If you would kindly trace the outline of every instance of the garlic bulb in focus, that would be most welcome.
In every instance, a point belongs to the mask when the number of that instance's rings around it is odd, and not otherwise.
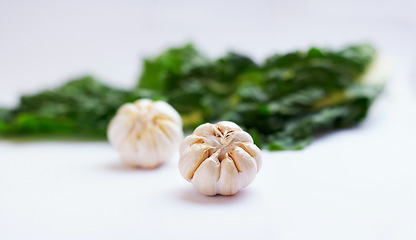
[[[145,168],[153,168],[165,162],[171,157],[173,152],[178,148],[180,143],[183,138],[183,134],[181,117],[175,109],[167,103],[162,101],[154,101],[147,99],[140,99],[133,103],[127,103],[121,106],[117,112],[116,116],[110,122],[107,132],[108,138],[110,142],[121,154],[122,159],[127,165]]]
[[[206,123],[196,128],[192,135],[185,138],[180,147],[180,154],[179,167],[181,175],[187,180],[201,193],[207,195],[214,195],[218,194],[227,195],[232,195],[236,193],[241,189],[249,185],[254,179],[261,166],[262,162],[260,149],[254,144],[250,135],[233,122],[223,121],[216,124],[212,124]]]

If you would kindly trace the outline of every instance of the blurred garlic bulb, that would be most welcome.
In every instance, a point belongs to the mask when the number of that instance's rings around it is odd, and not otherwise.
[[[153,168],[165,162],[171,157],[173,152],[178,148],[180,143],[183,138],[183,134],[181,117],[174,108],[167,103],[162,101],[154,101],[147,99],[140,99],[133,103],[127,103],[121,106],[117,112],[116,116],[110,122],[107,133],[109,141],[121,154],[122,159],[127,165],[146,168]]]
[[[254,143],[250,135],[233,122],[223,121],[216,124],[210,124],[208,123],[201,125],[194,130],[193,134],[185,138],[180,147],[180,154],[179,167],[181,175],[187,180],[201,193],[207,195],[214,195],[218,194],[227,195],[231,195],[236,193],[241,189],[249,185],[254,179],[262,164],[261,153],[259,149]]]

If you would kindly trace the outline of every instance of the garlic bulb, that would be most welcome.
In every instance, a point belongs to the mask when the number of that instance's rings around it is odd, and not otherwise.
[[[152,101],[148,99],[142,99],[132,103],[127,103],[121,106],[117,112],[116,116],[110,122],[107,133],[110,143],[121,153],[122,159],[127,165],[146,168],[153,168],[165,162],[171,157],[173,152],[178,148],[183,136],[182,123],[181,118],[174,108],[167,103],[162,101]]]
[[[254,179],[261,166],[262,162],[260,151],[258,147],[254,144],[250,135],[233,122],[223,121],[216,124],[212,124],[206,123],[196,128],[192,135],[185,138],[180,147],[180,154],[179,167],[181,175],[187,180],[201,193],[207,195],[213,195],[217,194],[230,195],[237,193],[241,189],[249,185]]]

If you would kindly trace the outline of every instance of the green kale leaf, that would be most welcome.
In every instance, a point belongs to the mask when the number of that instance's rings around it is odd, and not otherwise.
[[[260,64],[243,55],[231,52],[215,60],[211,59],[200,53],[193,45],[189,44],[182,47],[169,49],[157,57],[144,60],[142,73],[136,88],[130,91],[117,89],[104,85],[89,77],[74,80],[61,87],[29,96],[22,96],[19,107],[9,110],[0,108],[0,135],[7,136],[42,134],[49,136],[59,135],[96,137],[104,138],[108,124],[120,105],[143,97],[167,101],[181,114],[186,132],[203,123],[224,120],[234,121],[250,133],[256,143],[262,148],[273,150],[295,150],[304,148],[317,136],[333,130],[354,126],[364,119],[372,103],[382,90],[383,84],[366,82],[365,76],[376,59],[376,50],[371,46],[366,44],[347,47],[338,51],[314,47],[306,51],[296,51],[284,54],[274,54]]]
[[[10,110],[0,110],[0,133],[7,136],[14,135],[28,135],[32,134],[43,135],[72,135],[78,137],[96,137],[101,138],[105,137],[106,129],[109,122],[121,104],[135,99],[140,96],[132,92],[112,88],[102,84],[90,77],[89,76],[71,81],[64,85],[56,89],[46,90],[36,94],[27,96],[22,96],[20,100],[20,104],[17,108]]]

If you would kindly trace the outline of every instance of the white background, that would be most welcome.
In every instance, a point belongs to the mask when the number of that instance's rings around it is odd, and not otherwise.
[[[240,51],[260,60],[274,52],[307,47],[313,45],[338,47],[349,43],[367,41],[376,45],[392,62],[391,77],[383,94],[371,110],[369,116],[359,127],[330,134],[319,139],[306,149],[298,152],[264,152],[264,165],[253,184],[233,197],[206,197],[199,194],[178,174],[176,156],[167,164],[153,171],[130,169],[121,165],[117,152],[104,142],[32,142],[0,141],[0,240],[53,239],[212,239],[364,239],[416,239],[416,152],[416,99],[415,69],[416,39],[416,4],[411,1],[246,1],[97,1],[0,1],[0,106],[18,105],[19,95],[58,85],[71,78],[88,74],[96,76],[106,83],[124,88],[130,88],[136,84],[143,57],[158,53],[164,48],[192,41],[209,56],[217,57],[229,49]]]

